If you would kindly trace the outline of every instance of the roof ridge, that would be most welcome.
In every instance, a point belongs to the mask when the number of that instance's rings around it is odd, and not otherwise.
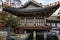
[[[34,1],[27,1],[26,3],[21,6],[21,8],[22,8],[30,3],[32,3],[40,7],[41,6],[38,2]]]

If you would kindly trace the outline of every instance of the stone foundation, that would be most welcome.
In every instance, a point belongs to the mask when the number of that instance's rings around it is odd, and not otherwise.
[[[7,32],[1,31],[0,32],[0,40],[6,40],[7,34]]]
[[[6,40],[6,36],[4,36],[0,35],[0,40]]]

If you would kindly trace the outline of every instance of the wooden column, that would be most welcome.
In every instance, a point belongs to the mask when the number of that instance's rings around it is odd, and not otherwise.
[[[52,23],[50,21],[50,26],[52,26]]]
[[[36,40],[36,31],[33,31],[33,40]]]
[[[44,19],[40,18],[40,26],[44,25],[43,24],[43,20]]]
[[[34,26],[36,26],[36,24],[35,20],[36,20],[34,15]]]
[[[36,26],[36,22],[35,13],[34,14],[34,26]]]
[[[39,23],[41,27],[42,23],[41,24],[42,20],[40,18],[39,21],[41,23]]]
[[[47,33],[45,31],[44,36],[44,40],[47,40]]]
[[[24,34],[27,34],[27,30],[24,30]]]
[[[57,21],[55,24],[55,27],[57,27]]]
[[[25,16],[25,27],[27,23],[27,18]]]
[[[45,23],[44,21],[44,24],[46,24],[46,15],[44,18]]]

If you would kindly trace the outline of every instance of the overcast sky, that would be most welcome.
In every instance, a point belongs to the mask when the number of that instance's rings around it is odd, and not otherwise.
[[[45,5],[55,2],[60,1],[60,0],[34,0],[37,1],[39,3],[41,3]],[[23,4],[27,2],[29,0],[21,0],[22,5]],[[56,9],[56,13],[55,11],[54,14],[57,14],[60,9],[60,7],[57,11]],[[1,0],[0,0],[0,4],[1,4]],[[2,0],[4,1],[6,0]],[[0,8],[0,10],[1,10],[1,9]]]
[[[60,0],[34,0],[36,1],[43,4],[48,4],[58,1],[60,1]],[[21,0],[22,4],[23,4],[29,0]]]
[[[48,4],[58,1],[60,1],[60,0],[34,0],[36,1],[43,4]],[[23,4],[29,0],[21,0],[22,4]],[[1,0],[0,0],[0,4],[1,4]],[[4,1],[6,0],[2,0]]]

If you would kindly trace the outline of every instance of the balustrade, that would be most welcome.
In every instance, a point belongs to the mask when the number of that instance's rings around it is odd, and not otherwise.
[[[46,22],[45,19],[41,18],[38,18],[34,17],[30,18],[24,17],[24,19],[21,18],[20,23],[23,27],[23,25],[28,26],[43,26],[45,23]]]

